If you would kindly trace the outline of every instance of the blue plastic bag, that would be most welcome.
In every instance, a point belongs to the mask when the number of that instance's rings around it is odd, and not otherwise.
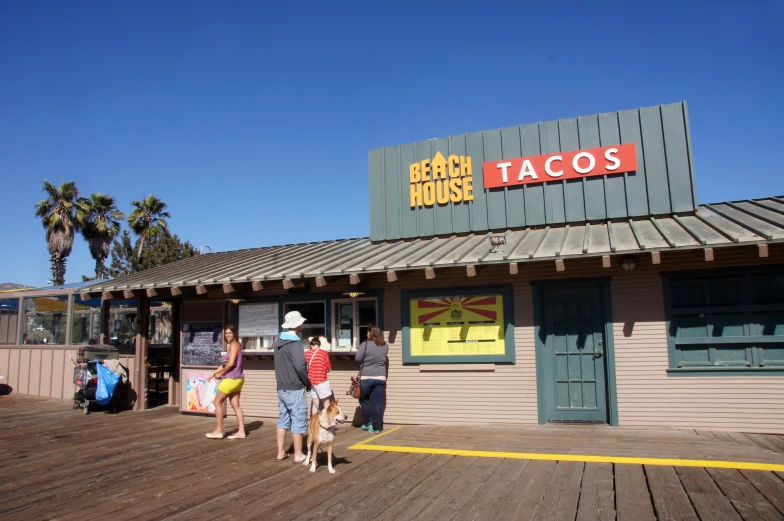
[[[110,402],[116,387],[119,381],[120,376],[116,374],[106,367],[101,362],[96,364],[98,375],[98,379],[96,393],[96,401],[101,405],[106,405]]]

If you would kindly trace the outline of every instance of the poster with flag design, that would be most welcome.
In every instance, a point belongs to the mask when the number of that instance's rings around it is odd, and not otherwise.
[[[446,356],[503,355],[505,351],[503,304],[503,295],[477,295],[475,296],[452,296],[412,299],[410,303],[410,334],[411,356]]]

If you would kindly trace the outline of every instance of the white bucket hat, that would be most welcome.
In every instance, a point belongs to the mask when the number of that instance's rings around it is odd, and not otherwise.
[[[306,320],[298,311],[291,311],[285,315],[285,322],[280,326],[284,329],[293,329],[302,325]]]

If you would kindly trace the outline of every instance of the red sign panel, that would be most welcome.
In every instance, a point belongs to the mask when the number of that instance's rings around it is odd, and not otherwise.
[[[484,182],[485,189],[522,185],[585,177],[637,171],[636,144],[626,144],[521,158],[487,162],[483,164]]]

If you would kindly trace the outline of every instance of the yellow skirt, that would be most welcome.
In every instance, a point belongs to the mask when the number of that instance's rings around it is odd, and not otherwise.
[[[221,380],[217,390],[227,395],[240,392],[243,386],[244,382],[244,378],[237,379],[225,378]]]

